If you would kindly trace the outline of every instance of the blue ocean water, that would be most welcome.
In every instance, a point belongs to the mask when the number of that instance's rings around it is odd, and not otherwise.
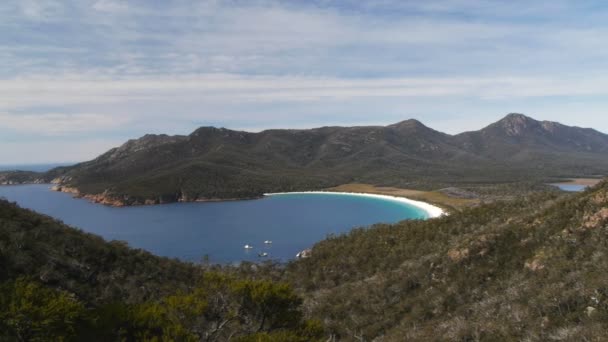
[[[407,219],[424,219],[428,215],[421,209],[391,200],[334,194],[290,194],[267,197],[259,200],[198,203],[180,203],[152,206],[141,206],[117,208],[94,204],[82,199],[72,198],[69,194],[50,191],[50,185],[21,185],[17,186],[0,186],[0,196],[17,203],[21,206],[57,218],[70,225],[101,236],[108,240],[120,240],[128,242],[130,246],[147,250],[155,254],[191,261],[200,261],[206,254],[212,263],[236,263],[244,260],[255,261],[264,260],[257,255],[265,251],[269,258],[285,261],[294,258],[295,254],[332,234],[348,232],[354,227],[367,226],[380,222],[391,223]],[[242,247],[250,243],[254,248],[248,251]],[[272,245],[265,245],[264,240],[272,240]]]

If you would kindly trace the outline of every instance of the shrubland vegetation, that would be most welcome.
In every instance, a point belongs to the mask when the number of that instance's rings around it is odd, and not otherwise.
[[[329,331],[346,340],[426,340],[495,341],[499,340],[556,341],[599,341],[604,339],[608,326],[608,277],[604,271],[608,264],[608,182],[579,195],[535,194],[518,200],[498,202],[464,210],[451,216],[429,221],[404,222],[396,225],[379,225],[369,229],[360,229],[322,241],[313,248],[312,257],[289,265],[284,277],[297,285],[306,295],[305,307],[310,316],[321,318]]]
[[[20,171],[14,170],[16,171],[0,171],[0,185],[17,184],[30,183],[39,182],[43,182],[46,180],[43,180],[44,175],[43,173],[28,171]]]
[[[155,256],[141,250],[131,249],[121,242],[105,242],[100,238],[65,226],[59,222],[0,200],[0,332],[0,340],[41,341],[53,340],[96,341],[120,340],[137,341],[171,340],[180,341],[255,341],[262,340],[313,341],[323,336],[323,329],[318,322],[304,319],[301,307],[302,300],[287,283],[242,276],[238,273],[213,266],[203,267]]]
[[[4,201],[0,203],[0,330],[4,339],[39,340],[45,338],[77,340],[309,341],[333,339],[348,341],[511,341],[602,341],[608,328],[608,183],[604,182],[580,194],[549,192],[522,195],[515,199],[490,203],[463,209],[449,216],[426,221],[406,221],[392,225],[379,225],[328,238],[313,247],[311,257],[286,264],[243,264],[237,267],[189,264],[157,257],[117,242],[106,242]]]

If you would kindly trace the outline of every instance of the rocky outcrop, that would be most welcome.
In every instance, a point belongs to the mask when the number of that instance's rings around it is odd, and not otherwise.
[[[469,257],[470,253],[470,251],[467,247],[462,249],[452,249],[448,251],[448,257],[454,262],[459,262]]]
[[[82,194],[77,188],[66,186],[60,185],[56,185],[51,188],[51,190],[72,194],[75,197],[79,198],[83,198],[95,203],[117,207],[121,207],[129,205],[126,200],[118,198],[112,195],[108,191],[104,191],[104,193],[98,194]]]
[[[182,136],[170,136],[163,134],[160,135],[148,134],[138,139],[133,139],[128,141],[119,147],[112,149],[105,154],[100,156],[110,161],[114,161],[126,158],[135,153],[149,149],[156,148],[163,145],[174,144],[181,142],[186,141],[188,137]]]
[[[66,176],[59,176],[61,177],[57,177],[53,179],[52,179],[50,183],[52,184],[56,184],[61,185],[59,184],[64,184],[72,180],[72,177]]]
[[[582,224],[583,229],[591,229],[598,228],[608,223],[608,208],[602,208],[594,213],[585,215],[583,219],[583,226]]]
[[[311,257],[312,255],[312,249],[306,249],[296,254],[296,258],[298,259],[302,259]]]

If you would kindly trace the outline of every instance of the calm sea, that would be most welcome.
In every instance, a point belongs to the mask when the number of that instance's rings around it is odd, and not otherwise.
[[[200,261],[206,254],[210,261],[220,263],[233,263],[245,260],[256,261],[270,258],[284,261],[294,258],[295,254],[332,234],[344,233],[355,227],[368,226],[379,222],[392,223],[407,219],[424,219],[427,215],[423,210],[403,203],[382,199],[330,194],[292,194],[268,197],[259,200],[205,203],[179,203],[163,205],[116,208],[93,204],[85,200],[72,198],[69,194],[50,191],[48,185],[21,185],[17,186],[0,186],[0,196],[25,207],[61,220],[65,223],[99,235],[108,240],[120,240],[128,242],[130,246],[147,250],[158,255],[178,258],[191,261]],[[242,247],[246,244],[252,245],[254,249],[246,250]],[[264,251],[269,257],[263,258],[258,255]],[[263,244],[267,240],[271,240],[273,244]]]
[[[50,170],[56,167],[73,165],[75,163],[54,163],[52,164],[14,164],[12,165],[8,164],[4,164],[0,165],[0,171],[11,171],[15,170],[26,171],[45,172]]]

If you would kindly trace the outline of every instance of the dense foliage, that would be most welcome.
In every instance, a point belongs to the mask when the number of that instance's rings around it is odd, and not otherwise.
[[[270,340],[277,336],[286,341],[313,341],[324,335],[320,323],[304,319],[301,309],[302,300],[288,284],[241,276],[236,272],[210,266],[203,267],[154,256],[144,251],[132,249],[121,242],[105,242],[101,238],[75,230],[47,217],[20,208],[0,199],[0,340],[40,341],[55,340],[87,340],[92,341],[127,340],[224,341],[230,339],[246,341]]]

